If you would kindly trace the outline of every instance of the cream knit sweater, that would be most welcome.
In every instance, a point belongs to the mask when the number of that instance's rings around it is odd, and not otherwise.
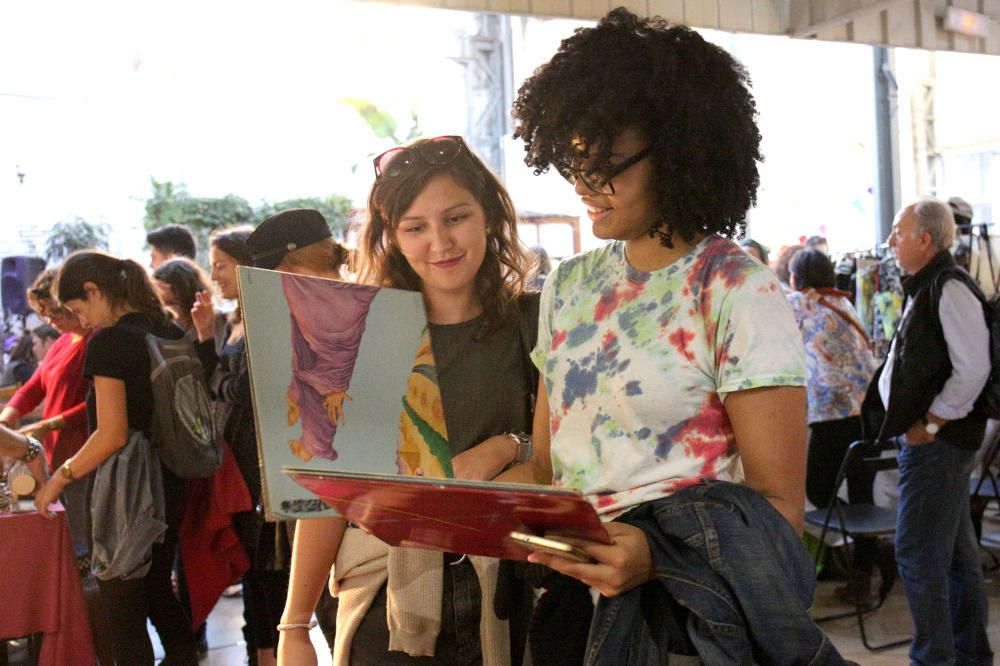
[[[433,656],[441,622],[441,599],[443,588],[443,554],[437,551],[392,547],[359,529],[349,528],[344,535],[330,579],[331,594],[338,598],[337,628],[334,649],[334,666],[348,666],[353,637],[382,584],[387,581],[387,619],[390,636],[389,649],[402,651],[412,656]],[[479,578],[482,596],[480,633],[484,666],[509,666],[510,660],[508,622],[495,617],[493,603],[499,562],[494,558],[469,556]]]

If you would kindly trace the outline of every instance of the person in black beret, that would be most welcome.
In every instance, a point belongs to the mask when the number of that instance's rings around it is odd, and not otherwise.
[[[339,267],[347,251],[334,240],[326,220],[317,209],[298,208],[282,211],[268,218],[257,227],[246,241],[255,267],[290,272],[299,272],[280,265],[290,262],[297,265],[310,262],[303,262],[302,250],[321,243],[331,260],[322,264],[327,269]],[[338,257],[341,262],[333,263]]]

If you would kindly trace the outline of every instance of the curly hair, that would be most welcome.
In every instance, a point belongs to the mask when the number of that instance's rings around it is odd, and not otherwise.
[[[52,292],[52,286],[57,274],[57,268],[43,270],[36,278],[26,292],[28,302],[31,308],[37,312],[41,309],[41,301],[54,300]]]
[[[510,197],[501,183],[485,165],[466,145],[458,156],[446,165],[428,165],[409,174],[397,177],[379,177],[371,189],[368,201],[368,217],[361,233],[357,260],[362,281],[382,287],[391,287],[415,291],[421,290],[421,280],[402,254],[395,240],[395,232],[401,218],[433,178],[446,173],[471,193],[483,208],[487,226],[487,251],[475,278],[475,293],[484,313],[484,335],[501,328],[510,315],[519,316],[516,299],[523,291],[528,258],[517,236],[517,215]],[[419,140],[409,144],[410,148],[423,144],[428,140]]]
[[[525,141],[525,161],[538,175],[550,167],[574,166],[591,159],[589,170],[599,174],[612,168],[609,157],[615,138],[625,129],[635,129],[651,144],[658,219],[651,223],[650,236],[659,235],[663,246],[672,247],[671,236],[676,232],[688,243],[701,234],[716,233],[731,238],[744,234],[747,209],[755,204],[759,178],[757,162],[762,160],[756,108],[747,71],[728,53],[685,26],[671,25],[661,18],[640,18],[620,6],[605,16],[595,27],[580,29],[563,41],[556,55],[523,83],[513,104],[514,136]]]

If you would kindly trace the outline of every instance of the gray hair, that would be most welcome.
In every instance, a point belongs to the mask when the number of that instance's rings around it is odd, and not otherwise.
[[[950,206],[933,197],[925,197],[914,203],[911,207],[919,233],[930,233],[933,247],[938,251],[950,249],[955,235],[955,222],[953,212]]]

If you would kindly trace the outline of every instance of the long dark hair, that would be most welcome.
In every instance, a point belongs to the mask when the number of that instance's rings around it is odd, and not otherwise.
[[[252,254],[247,244],[247,240],[255,229],[247,224],[213,231],[210,237],[210,245],[235,259],[239,266],[254,266]],[[234,325],[242,321],[242,304],[238,302],[236,307],[228,317],[228,321]]]
[[[832,261],[826,254],[819,250],[807,247],[795,253],[789,263],[789,274],[795,277],[795,287],[799,290],[810,288],[833,288],[835,283],[835,270]]]
[[[61,304],[74,299],[86,299],[85,282],[93,283],[108,299],[113,306],[126,307],[147,316],[155,326],[164,326],[170,321],[144,267],[131,259],[119,259],[104,252],[93,250],[83,250],[74,253],[67,258],[60,268],[53,288]]]
[[[202,268],[190,259],[182,257],[178,257],[167,261],[160,265],[153,273],[153,278],[170,286],[178,302],[178,306],[183,318],[189,318],[189,313],[195,302],[197,293],[210,289],[210,281]]]
[[[239,266],[253,266],[253,260],[246,242],[253,231],[253,227],[246,225],[242,225],[213,231],[210,237],[210,245],[234,258]]]
[[[485,212],[487,229],[487,252],[475,278],[475,292],[484,314],[483,324],[486,332],[500,328],[511,314],[517,314],[516,298],[523,290],[528,259],[517,237],[517,216],[512,202],[504,187],[480,159],[464,145],[457,157],[445,165],[428,165],[397,177],[380,177],[375,181],[368,199],[368,218],[361,233],[358,261],[361,280],[375,285],[421,291],[421,280],[402,254],[395,242],[395,232],[400,219],[431,180],[446,173],[474,196]],[[428,142],[424,139],[408,144],[411,148]]]

